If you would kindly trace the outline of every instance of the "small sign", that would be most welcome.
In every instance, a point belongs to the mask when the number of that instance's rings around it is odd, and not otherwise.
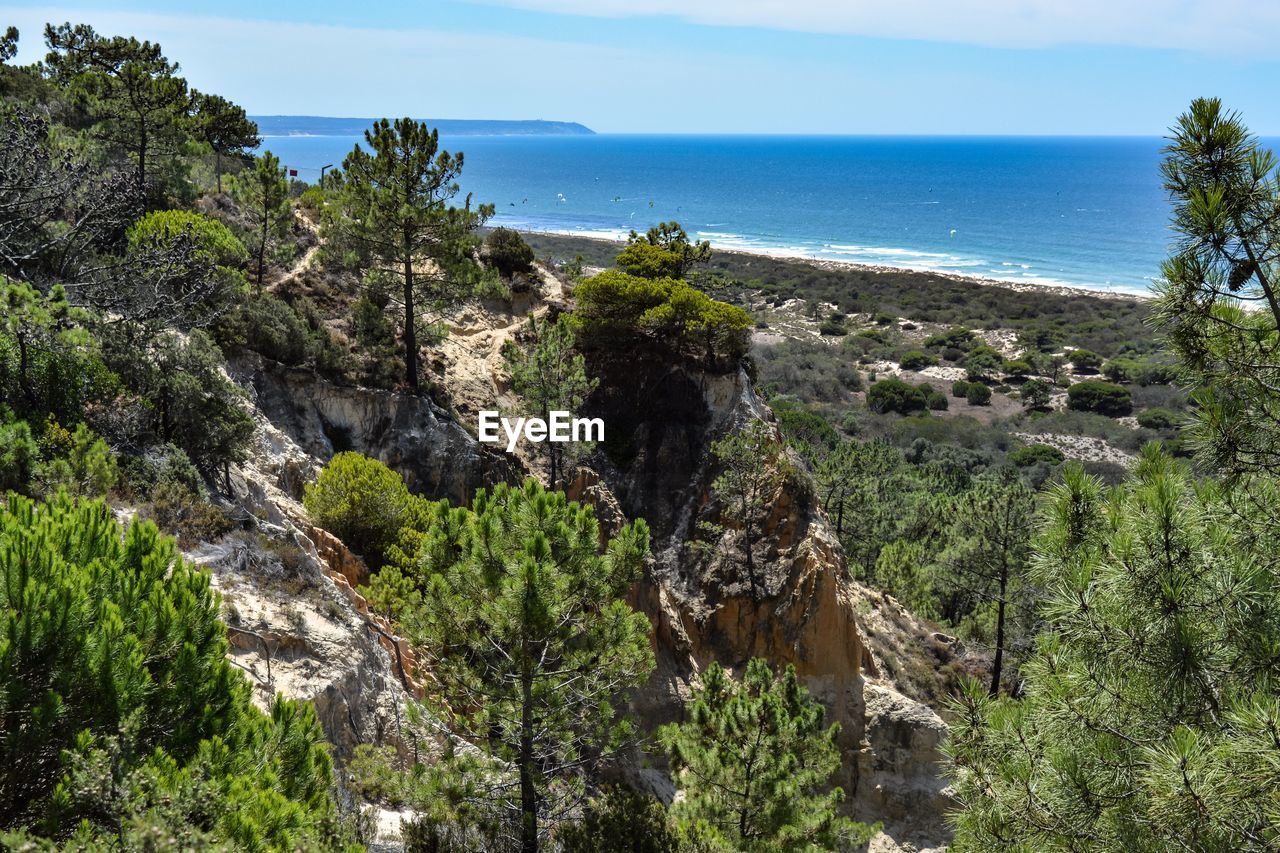
[[[295,169],[289,169],[288,172],[289,177],[297,177],[298,173],[299,172]]]

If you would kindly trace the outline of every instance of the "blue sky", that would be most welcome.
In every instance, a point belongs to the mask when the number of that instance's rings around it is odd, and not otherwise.
[[[0,6],[0,25],[15,24],[23,31],[19,62],[41,58],[44,21],[85,21],[106,34],[131,34],[159,41],[196,87],[227,95],[255,114],[471,118],[540,118],[579,121],[601,132],[1001,134],[1161,134],[1193,96],[1219,95],[1261,135],[1280,135],[1280,64],[1273,46],[1280,42],[1280,2],[1249,0],[481,0],[406,2],[156,2]]]

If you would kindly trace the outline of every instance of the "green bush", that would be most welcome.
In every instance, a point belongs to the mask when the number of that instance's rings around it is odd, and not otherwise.
[[[397,541],[401,529],[406,522],[414,499],[401,476],[379,461],[354,452],[342,452],[333,457],[314,484],[308,484],[305,490],[304,504],[313,522],[343,540],[345,544],[375,567],[382,565],[388,548]]]
[[[232,530],[233,525],[227,514],[208,500],[199,490],[191,488],[179,479],[162,479],[151,489],[149,502],[142,510],[143,516],[152,520],[164,531],[176,537],[179,545],[184,548],[192,548],[202,543],[216,543]]]
[[[249,253],[241,241],[222,223],[197,213],[183,210],[162,210],[145,214],[128,228],[126,237],[131,249],[137,249],[149,243],[169,243],[179,235],[185,235],[193,244],[198,254],[207,262],[220,267],[237,268],[243,267],[249,259]]]
[[[973,382],[968,384],[965,394],[965,398],[970,405],[981,406],[989,405],[992,395],[991,389],[987,386],[978,382]]]
[[[1024,377],[1032,375],[1034,371],[1033,367],[1027,361],[1019,359],[1006,361],[1003,367],[1003,371],[1010,376],[1017,377]]]
[[[105,442],[83,423],[77,425],[74,432],[69,433],[58,424],[52,423],[47,431],[58,431],[66,436],[60,443],[65,446],[65,452],[47,463],[39,475],[45,492],[52,493],[64,487],[71,495],[89,497],[103,497],[115,486],[119,476],[117,461]]]
[[[1031,379],[1024,383],[1019,392],[1025,407],[1032,410],[1044,409],[1049,406],[1052,386],[1047,382],[1036,379]]]
[[[0,498],[5,492],[12,491],[29,493],[36,469],[39,463],[40,450],[33,436],[29,425],[24,420],[6,424],[0,424]]]
[[[1091,412],[1112,417],[1128,415],[1132,410],[1130,392],[1122,386],[1100,380],[1087,380],[1071,385],[1068,390],[1068,408],[1078,411]]]
[[[535,258],[534,250],[529,246],[518,232],[512,229],[499,227],[492,230],[485,239],[482,257],[505,277],[509,279],[518,273],[528,273],[532,271]]]
[[[580,340],[587,346],[628,349],[638,335],[655,344],[671,348],[686,357],[703,361],[708,367],[736,365],[747,352],[752,321],[749,315],[740,308],[710,298],[683,281],[670,278],[651,279],[614,271],[606,271],[581,282],[575,290],[576,314],[582,329]]]
[[[958,398],[965,398],[971,383],[965,380],[957,380],[953,382],[951,389],[951,396]]]
[[[246,409],[246,395],[222,370],[224,362],[221,351],[207,334],[198,330],[185,337],[164,334],[154,343],[150,358],[130,380],[153,405],[155,431],[160,441],[177,444],[204,474],[211,477],[227,464],[244,460],[254,429],[253,418]]]
[[[835,337],[842,336],[847,334],[847,329],[843,319],[836,319],[832,316],[822,322],[819,326],[819,333],[822,335]]]
[[[925,352],[918,350],[912,350],[903,354],[899,359],[899,366],[906,370],[917,371],[937,364],[939,359]]]
[[[970,350],[964,361],[967,377],[972,382],[993,378],[1003,366],[1003,358],[997,350],[985,345],[980,345]]]
[[[949,407],[949,402],[947,396],[940,391],[932,390],[927,395],[926,401],[928,409],[935,411],[946,411]]]
[[[975,340],[975,334],[969,329],[961,327],[953,327],[943,332],[937,333],[926,338],[923,343],[926,348],[954,348],[966,351],[972,347]]]
[[[76,502],[64,495],[41,504],[15,497],[0,509],[0,685],[0,719],[23,721],[5,728],[3,803],[6,827],[24,827],[61,845],[75,832],[74,849],[221,849],[284,850],[329,848],[334,817],[330,761],[312,705],[276,698],[269,716],[254,707],[249,684],[228,658],[228,643],[208,574],[186,564],[151,522],[136,521],[123,531],[105,502]],[[152,835],[152,844],[130,835]]]
[[[1137,420],[1140,426],[1151,429],[1160,430],[1171,430],[1176,428],[1180,423],[1182,419],[1178,414],[1165,408],[1149,408],[1138,413]]]
[[[300,299],[293,304],[270,293],[258,292],[248,297],[220,319],[215,329],[216,340],[223,346],[251,350],[273,360],[292,366],[310,365],[325,375],[339,376],[345,373],[346,353],[330,332],[319,313],[308,299]]]
[[[1102,357],[1093,352],[1083,349],[1077,349],[1069,354],[1069,358],[1072,365],[1077,373],[1090,373],[1097,372],[1102,364]]]
[[[897,412],[903,415],[927,410],[928,400],[927,393],[921,389],[910,385],[896,378],[887,378],[872,385],[867,394],[867,405],[870,410],[877,413]]]
[[[596,853],[600,851],[626,851],[630,853],[694,853],[682,841],[681,836],[668,818],[667,811],[661,802],[653,795],[611,785],[601,794],[588,802],[579,821],[566,824],[557,836],[562,853]]]
[[[1051,446],[1043,444],[1031,444],[1011,450],[1008,455],[1009,461],[1020,467],[1027,467],[1041,463],[1045,463],[1049,465],[1056,465],[1064,461],[1065,457],[1061,451]]]

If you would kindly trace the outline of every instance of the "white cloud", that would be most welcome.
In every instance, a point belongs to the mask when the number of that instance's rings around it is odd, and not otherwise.
[[[700,24],[946,42],[1014,48],[1070,44],[1113,45],[1194,50],[1216,53],[1270,53],[1280,36],[1280,4],[1272,0],[785,0],[527,0],[472,0],[479,3],[550,12],[599,17],[667,16]]]

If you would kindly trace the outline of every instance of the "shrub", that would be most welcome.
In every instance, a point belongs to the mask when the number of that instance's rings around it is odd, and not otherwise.
[[[967,395],[968,389],[971,383],[965,380],[957,380],[953,382],[951,390],[951,396],[958,398],[965,398]]]
[[[1130,392],[1122,386],[1099,380],[1087,380],[1071,385],[1068,390],[1068,408],[1078,411],[1092,412],[1112,417],[1127,415],[1132,411]]]
[[[890,313],[881,312],[874,315],[874,321],[876,325],[885,326],[895,323],[897,319],[896,316]]]
[[[602,348],[625,348],[639,335],[656,344],[674,349],[685,357],[703,361],[707,366],[736,365],[747,352],[752,321],[749,315],[740,308],[712,299],[683,281],[670,278],[645,278],[615,271],[606,271],[581,282],[575,291],[577,306],[576,316],[582,325],[581,341],[586,345]]]
[[[872,385],[867,394],[867,405],[872,412],[881,413],[896,412],[902,414],[924,411],[927,407],[927,393],[896,378],[887,378]]]
[[[1020,393],[1025,408],[1033,410],[1045,409],[1048,405],[1051,395],[1051,386],[1046,382],[1036,379],[1031,379],[1022,385]]]
[[[967,350],[971,348],[975,340],[975,335],[970,329],[959,327],[953,327],[943,332],[937,333],[926,338],[923,343],[926,348],[954,348],[962,350]]]
[[[906,370],[910,370],[917,371],[937,364],[939,359],[925,352],[918,350],[912,350],[905,353],[900,357],[899,362],[900,367]]]
[[[222,223],[197,213],[181,210],[164,210],[147,213],[130,226],[126,235],[130,248],[135,250],[149,243],[169,243],[180,235],[185,235],[193,244],[199,256],[212,265],[233,268],[243,267],[249,259],[249,253],[241,241]]]
[[[973,348],[963,361],[969,381],[976,381],[994,377],[1003,365],[1003,359],[999,352],[988,346],[983,345]]]
[[[585,805],[581,819],[565,825],[557,835],[562,853],[595,853],[599,851],[629,851],[633,853],[675,853],[687,849],[661,801],[652,795],[610,785],[600,796],[592,799]]]
[[[41,834],[79,849],[332,849],[327,829],[333,819],[330,761],[312,705],[276,698],[268,715],[254,707],[250,685],[228,659],[228,643],[208,574],[182,562],[171,541],[150,522],[136,521],[123,531],[105,502],[75,502],[63,495],[40,505],[19,497],[0,508],[0,635],[7,639],[0,677],[0,711],[5,719],[23,722],[5,728],[5,808],[9,825],[28,825]]]
[[[1003,366],[1003,371],[1010,376],[1017,377],[1024,377],[1032,375],[1034,371],[1031,365],[1025,360],[1018,359],[1007,361]]]
[[[178,479],[166,479],[158,482],[152,490],[149,505],[144,508],[143,515],[152,520],[165,532],[175,536],[180,546],[188,549],[205,542],[217,542],[231,530],[233,525],[226,513],[212,503],[198,491],[189,487]]]
[[[226,464],[243,461],[254,429],[254,421],[246,409],[246,394],[222,372],[223,361],[222,352],[205,332],[195,331],[188,336],[164,335],[156,342],[151,361],[133,380],[138,386],[137,390],[154,403],[159,437],[178,445],[204,474],[211,476]]]
[[[989,405],[992,395],[991,389],[982,383],[974,382],[967,386],[965,396],[967,401],[970,405],[981,406]]]
[[[1102,358],[1097,354],[1085,349],[1079,349],[1070,353],[1069,357],[1072,365],[1077,373],[1090,373],[1097,372],[1102,363]]]
[[[1009,461],[1020,467],[1027,467],[1042,463],[1050,465],[1056,465],[1064,461],[1065,457],[1061,451],[1054,447],[1043,444],[1031,444],[1011,450],[1008,455]]]
[[[104,441],[82,422],[67,436],[65,456],[51,460],[41,474],[45,490],[51,493],[63,487],[75,496],[98,497],[106,495],[116,484],[119,476],[116,459]],[[54,423],[50,428],[66,432],[62,427]]]
[[[256,293],[248,298],[222,320],[217,328],[219,342],[226,345],[246,348],[285,364],[296,365],[303,363],[307,358],[309,331],[305,323],[287,302],[269,293]]]
[[[313,522],[343,540],[345,544],[375,567],[383,564],[388,547],[395,543],[407,518],[413,499],[401,476],[379,461],[354,452],[337,453],[322,471],[316,483],[308,485],[305,490],[304,504]]]
[[[926,402],[928,409],[935,411],[946,411],[949,407],[949,402],[947,396],[939,391],[930,391],[927,395]]]
[[[7,491],[28,493],[39,459],[39,448],[26,421],[17,421],[9,424],[0,424],[0,498]]]
[[[819,327],[819,332],[821,335],[838,337],[847,334],[847,330],[844,321],[829,318],[821,323]]]
[[[535,258],[534,251],[516,230],[500,227],[492,230],[485,239],[482,256],[503,276],[509,279],[518,273],[528,273],[532,271]]]
[[[1170,430],[1176,428],[1179,424],[1181,419],[1177,414],[1165,408],[1152,408],[1141,411],[1137,416],[1137,420],[1140,426],[1151,429],[1160,430]]]

